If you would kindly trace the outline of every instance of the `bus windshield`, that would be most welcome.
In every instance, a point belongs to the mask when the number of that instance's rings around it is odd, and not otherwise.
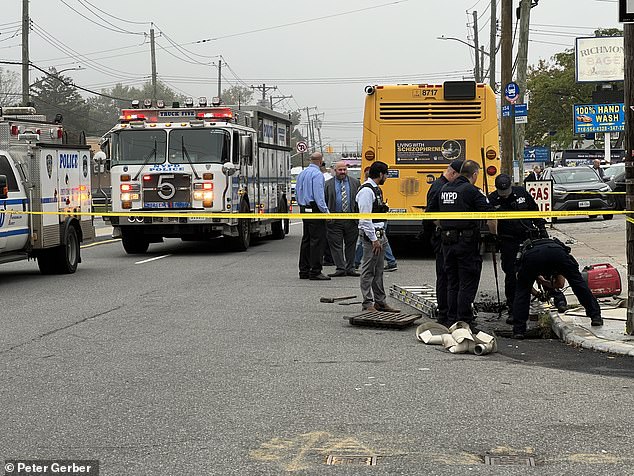
[[[170,163],[223,163],[230,160],[230,136],[227,131],[220,129],[204,129],[171,130],[169,138],[169,146],[168,155]]]
[[[112,139],[112,165],[127,164],[125,165],[148,164],[162,164],[165,160],[165,156],[167,137],[166,131],[161,130],[122,130],[113,134]]]

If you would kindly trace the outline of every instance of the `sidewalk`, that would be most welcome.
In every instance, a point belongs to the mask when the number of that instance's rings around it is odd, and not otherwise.
[[[608,222],[587,222],[583,224],[583,230],[575,233],[569,225],[555,224],[553,229],[549,230],[551,235],[560,239],[571,247],[571,252],[582,267],[588,264],[606,262],[612,264],[619,271],[623,288],[620,298],[624,299],[624,307],[617,308],[605,305],[609,300],[598,299],[602,305],[602,316],[605,324],[600,327],[592,327],[582,308],[568,311],[563,315],[551,310],[552,328],[559,338],[568,343],[580,346],[587,349],[624,355],[634,356],[634,336],[625,335],[625,326],[627,315],[627,265],[624,220],[615,220]],[[566,294],[570,304],[577,304],[575,296]]]

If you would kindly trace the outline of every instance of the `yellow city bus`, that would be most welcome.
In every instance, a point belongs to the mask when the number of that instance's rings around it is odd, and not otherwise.
[[[376,160],[385,162],[389,168],[389,178],[382,189],[392,212],[422,212],[426,206],[426,195],[431,183],[442,174],[453,159],[468,159],[477,161],[483,168],[476,185],[484,191],[493,191],[495,177],[499,174],[500,168],[498,123],[495,94],[489,86],[471,81],[448,81],[439,85],[428,84],[367,86],[363,128],[363,170]],[[390,235],[416,235],[421,229],[420,221],[391,220],[388,229]],[[488,188],[483,185],[486,177]]]

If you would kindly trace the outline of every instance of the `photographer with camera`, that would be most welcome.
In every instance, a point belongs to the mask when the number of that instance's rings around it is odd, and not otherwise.
[[[508,325],[513,323],[513,306],[516,289],[516,274],[515,263],[521,244],[528,239],[549,238],[545,227],[545,220],[536,218],[534,219],[507,219],[499,221],[497,240],[501,258],[501,267],[505,274],[504,288],[509,315],[506,321]],[[531,195],[521,186],[513,186],[511,178],[508,174],[500,174],[495,181],[496,190],[489,194],[489,200],[496,212],[533,211],[538,211],[539,207]]]

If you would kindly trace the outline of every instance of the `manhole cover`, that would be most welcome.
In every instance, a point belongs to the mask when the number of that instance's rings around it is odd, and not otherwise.
[[[531,466],[535,466],[535,462],[534,457],[515,455],[485,455],[485,465],[502,465],[507,466],[516,465]]]
[[[327,465],[375,465],[377,464],[377,456],[359,455],[329,455],[326,461]]]
[[[396,313],[376,311],[366,311],[362,313],[354,316],[344,316],[344,319],[348,319],[351,325],[374,326],[400,328],[406,327],[413,324],[417,320],[422,317],[420,314],[414,314]]]

